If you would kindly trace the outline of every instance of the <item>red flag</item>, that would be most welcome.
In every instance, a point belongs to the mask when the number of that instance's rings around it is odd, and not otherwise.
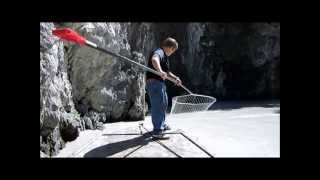
[[[54,29],[52,32],[55,36],[60,37],[62,39],[75,42],[81,44],[81,45],[85,44],[86,40],[85,38],[81,36],[77,33],[71,29],[69,28],[56,28],[58,29]]]

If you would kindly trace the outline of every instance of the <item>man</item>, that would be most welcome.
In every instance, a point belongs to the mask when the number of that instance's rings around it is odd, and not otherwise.
[[[149,67],[161,73],[161,77],[153,73],[147,72],[146,76],[147,80],[147,84],[146,86],[150,101],[151,105],[151,112],[153,128],[153,137],[159,139],[167,139],[169,138],[163,134],[164,130],[170,130],[170,128],[165,122],[165,115],[168,104],[168,100],[167,95],[165,82],[164,82],[167,77],[170,76],[176,80],[176,85],[181,85],[181,80],[176,76],[169,70],[169,61],[168,57],[174,53],[178,48],[178,44],[176,40],[169,37],[162,42],[161,47],[153,51],[150,55],[148,62],[148,67]]]

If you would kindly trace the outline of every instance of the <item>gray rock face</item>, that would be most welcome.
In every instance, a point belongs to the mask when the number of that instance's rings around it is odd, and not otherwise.
[[[69,62],[69,73],[74,97],[74,101],[77,109],[82,115],[87,116],[88,111],[93,111],[101,114],[104,118],[103,122],[134,120],[144,119],[144,72],[140,70],[136,67],[122,60],[88,47],[73,44],[69,44],[66,57]],[[144,56],[136,52],[131,52],[130,46],[128,42],[128,34],[127,30],[129,25],[128,23],[75,23],[71,24],[66,24],[84,36],[89,40],[97,44],[98,46],[127,57],[140,63],[144,63]],[[90,128],[95,126],[86,121],[86,126]]]
[[[176,59],[172,63],[173,70],[183,78],[184,82],[192,91],[213,96],[219,99],[262,98],[279,98],[280,94],[280,23],[189,23],[188,25],[180,24],[181,28],[176,28],[176,32],[171,34],[177,34],[178,40],[183,49],[177,52]],[[178,95],[180,93],[172,92],[172,94]]]
[[[74,108],[71,91],[71,85],[68,79],[67,70],[67,65],[64,59],[63,42],[60,41],[52,35],[51,31],[54,27],[53,23],[41,23],[40,26],[40,151],[41,151],[50,156],[55,155],[59,149],[63,147],[65,142],[72,139],[75,139],[78,135],[77,131],[79,126],[79,116]],[[68,134],[67,137],[63,135]]]
[[[50,157],[41,151],[40,152],[40,156],[41,158],[45,158]]]
[[[133,51],[140,52],[145,58],[146,61],[148,57],[148,56],[153,49],[158,48],[160,44],[158,28],[152,23],[130,23],[127,27],[128,37],[128,41],[132,50]]]

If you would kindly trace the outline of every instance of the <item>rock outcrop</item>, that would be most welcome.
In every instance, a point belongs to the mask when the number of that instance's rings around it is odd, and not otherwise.
[[[109,55],[86,46],[81,46],[74,44],[68,44],[66,47],[66,58],[69,63],[69,74],[73,92],[73,96],[76,107],[80,114],[88,119],[97,118],[103,123],[108,122],[120,121],[137,120],[144,119],[144,72],[131,64],[123,61],[123,60]],[[95,43],[100,47],[107,49],[112,52],[119,54],[134,60],[139,63],[144,64],[145,60],[142,54],[131,50],[128,40],[128,33],[127,31],[128,23],[71,23],[73,24],[64,24],[74,29],[89,40]],[[85,127],[93,128],[90,121]]]
[[[188,86],[195,92],[214,96],[220,99],[239,99],[262,98],[279,98],[280,94],[280,23],[189,23],[185,31],[185,38],[181,41],[185,46],[180,56],[181,62],[185,67],[186,71],[180,71],[188,80]]]
[[[55,155],[60,149],[64,147],[65,142],[74,140],[78,135],[81,128],[80,123],[80,117],[74,107],[74,104],[72,98],[72,88],[68,78],[67,67],[67,63],[64,58],[63,43],[53,36],[51,32],[54,27],[54,23],[41,23],[40,26],[40,151],[41,151],[50,156]]]

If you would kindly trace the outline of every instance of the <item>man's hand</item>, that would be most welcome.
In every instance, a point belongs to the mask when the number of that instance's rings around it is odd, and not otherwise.
[[[176,84],[177,86],[181,86],[182,82],[179,77],[174,78],[176,79]]]
[[[162,71],[160,71],[162,79],[165,80],[167,77],[168,76],[166,72]]]

